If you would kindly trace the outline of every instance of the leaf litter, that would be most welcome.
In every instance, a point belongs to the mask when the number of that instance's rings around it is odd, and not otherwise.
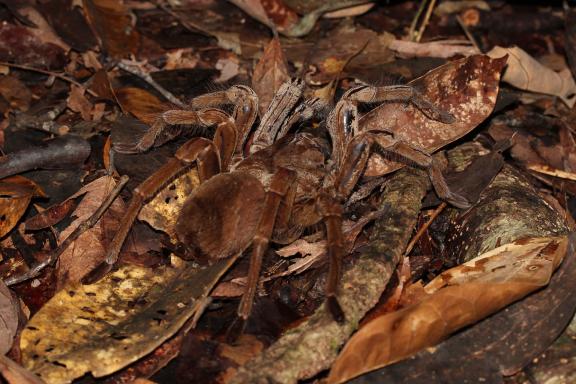
[[[34,268],[88,220],[110,193],[119,174],[129,174],[133,181],[100,219],[63,250],[54,271],[50,266],[18,285],[1,288],[2,352],[0,375],[11,382],[65,382],[72,382],[89,373],[112,382],[149,378],[156,382],[180,382],[199,377],[211,382],[252,382],[262,380],[289,382],[312,378],[337,382],[380,367],[376,372],[355,378],[360,381],[399,372],[403,379],[416,378],[429,382],[475,379],[475,372],[488,372],[496,382],[506,375],[520,383],[523,371],[540,378],[539,367],[530,362],[558,336],[576,304],[564,299],[529,319],[548,325],[489,348],[481,343],[475,327],[497,339],[499,332],[489,321],[516,308],[517,315],[506,319],[520,328],[530,309],[521,306],[545,292],[554,298],[562,294],[555,282],[567,260],[553,273],[566,251],[575,193],[573,48],[574,30],[558,8],[542,4],[463,2],[402,2],[386,4],[346,1],[310,2],[273,0],[225,2],[206,1],[184,4],[90,0],[80,3],[67,0],[59,9],[32,2],[22,6],[7,2],[0,31],[0,127],[7,154],[2,158],[0,276],[10,282],[18,268]],[[260,117],[283,82],[297,75],[305,79],[305,98],[322,97],[324,108],[308,123],[299,121],[292,129],[327,138],[324,124],[329,108],[343,92],[370,79],[378,85],[408,84],[457,121],[448,124],[437,121],[412,104],[392,101],[360,108],[359,130],[390,134],[434,155],[451,188],[475,204],[467,211],[445,208],[428,227],[419,231],[425,212],[419,203],[429,186],[426,176],[406,166],[410,161],[384,150],[372,154],[361,184],[344,208],[345,263],[340,295],[347,318],[343,325],[332,322],[322,305],[326,271],[326,236],[321,225],[295,229],[295,234],[283,234],[264,257],[254,314],[236,345],[221,336],[235,318],[235,298],[244,292],[249,258],[232,258],[206,266],[180,260],[189,256],[174,235],[174,223],[187,197],[201,184],[195,167],[162,186],[138,216],[157,232],[139,223],[131,233],[131,244],[122,249],[120,266],[94,285],[80,285],[79,280],[104,258],[124,213],[123,202],[138,183],[164,164],[184,140],[179,138],[145,154],[125,154],[163,111],[187,107],[193,97],[234,84],[251,84],[259,98]],[[439,370],[417,367],[418,359],[433,359],[430,347],[438,343],[438,356],[461,337],[468,337],[466,354],[498,352],[504,368],[496,369],[485,359],[466,369],[461,361]],[[212,137],[214,128],[177,127],[166,133],[166,140],[180,134]],[[84,186],[73,193],[64,188],[55,168],[74,170],[74,181]],[[416,274],[424,281],[409,280],[417,259],[426,259]],[[423,201],[427,209],[440,203],[432,191]],[[404,254],[410,237],[417,232],[421,238]],[[207,297],[217,285],[211,305]],[[31,310],[30,320],[21,316]]]

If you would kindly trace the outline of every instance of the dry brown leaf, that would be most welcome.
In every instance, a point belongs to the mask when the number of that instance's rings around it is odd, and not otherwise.
[[[19,8],[19,13],[26,17],[36,25],[36,28],[30,30],[37,38],[46,43],[50,43],[58,46],[67,52],[72,48],[58,36],[50,25],[46,20],[42,14],[35,8],[30,6]]]
[[[250,16],[259,21],[270,28],[274,28],[273,24],[269,18],[260,0],[229,0],[234,4],[250,15]]]
[[[259,111],[262,116],[266,111],[275,94],[282,84],[290,79],[286,61],[278,38],[274,37],[266,47],[263,55],[255,66],[252,81],[252,85],[259,98]]]
[[[91,228],[86,231],[63,252],[60,257],[57,269],[57,286],[59,290],[68,282],[79,282],[84,275],[104,260],[107,247],[118,227],[124,211],[124,205],[120,199],[116,199],[98,222]],[[66,228],[60,233],[59,242],[61,242],[73,232],[79,225],[90,217],[98,208],[114,187],[116,183],[111,176],[104,176],[86,185],[68,199],[74,199],[80,196],[85,195],[72,214],[77,218]]]
[[[558,97],[571,109],[576,102],[576,83],[571,73],[569,68],[557,73],[541,64],[535,59],[519,47],[507,48],[496,46],[487,54],[491,57],[496,58],[508,54],[509,56],[507,69],[503,75],[502,80],[520,89],[532,92],[553,95]]]
[[[125,87],[114,90],[118,101],[124,111],[130,112],[140,120],[148,124],[152,124],[159,113],[165,111],[166,109],[162,102],[154,95],[140,88],[132,87]]]
[[[32,100],[32,93],[17,77],[10,75],[8,76],[0,76],[0,95],[9,103],[11,108],[17,109],[21,111],[27,111]]]
[[[576,181],[576,173],[570,172],[565,171],[558,169],[545,165],[534,164],[532,165],[528,165],[527,168],[533,171],[560,178],[569,180]]]
[[[91,102],[86,98],[85,94],[86,88],[72,84],[70,93],[67,99],[67,106],[73,111],[81,114],[84,121],[91,121],[91,113],[93,106]]]
[[[26,210],[33,196],[45,196],[40,187],[30,180],[21,176],[11,176],[13,177],[4,178],[0,183],[0,237],[4,236],[11,231],[18,222]]]
[[[328,383],[340,383],[364,373],[390,364],[403,359],[426,347],[435,345],[450,334],[491,314],[547,284],[566,253],[568,242],[568,237],[543,237],[522,239],[495,249],[461,265],[444,272],[425,287],[427,295],[418,303],[399,311],[384,315],[365,325],[350,339],[333,365],[328,379]]]
[[[127,57],[131,54],[136,54],[139,47],[139,35],[135,27],[136,18],[129,10],[124,1],[116,0],[83,0],[83,9],[92,28],[99,40],[100,44],[109,55],[115,58]]]
[[[10,350],[18,328],[19,308],[18,301],[12,296],[11,292],[1,279],[0,281],[0,355],[4,355]]]
[[[424,96],[441,110],[451,113],[456,119],[455,123],[447,124],[431,119],[413,105],[403,106],[396,103],[386,103],[371,111],[360,120],[361,129],[391,132],[397,138],[429,152],[433,152],[467,134],[490,115],[494,107],[499,88],[500,73],[506,62],[506,58],[492,59],[485,55],[476,55],[443,65],[408,83],[421,91]],[[365,175],[376,176],[385,174],[402,167],[403,163],[388,161],[378,154],[374,154],[370,158]]]

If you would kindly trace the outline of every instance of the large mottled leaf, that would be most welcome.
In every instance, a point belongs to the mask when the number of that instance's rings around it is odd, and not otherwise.
[[[494,107],[499,88],[500,74],[506,62],[506,57],[494,59],[484,55],[476,55],[443,65],[410,82],[422,95],[439,108],[454,115],[456,122],[446,124],[429,118],[415,106],[392,103],[383,104],[360,119],[361,130],[383,130],[391,133],[396,137],[427,151],[433,152],[467,134],[490,115]],[[401,167],[403,163],[387,161],[378,155],[372,155],[366,171],[366,176],[375,176],[385,174]]]
[[[427,295],[419,302],[401,310],[378,317],[359,330],[349,341],[332,367],[328,382],[333,383],[340,383],[361,374],[403,359],[426,347],[433,346],[458,329],[480,320],[548,283],[553,273],[565,256],[568,243],[567,237],[544,237],[519,240],[492,250],[466,263],[442,273],[425,287]]]
[[[55,295],[30,321],[22,333],[21,340],[22,357],[24,366],[37,374],[48,383],[68,383],[88,372],[97,377],[108,375],[136,361],[151,352],[180,329],[186,322],[201,307],[201,303],[221,276],[236,259],[232,257],[200,270],[188,264],[181,266],[168,266],[154,270],[135,266],[125,266],[93,285],[69,285]]]

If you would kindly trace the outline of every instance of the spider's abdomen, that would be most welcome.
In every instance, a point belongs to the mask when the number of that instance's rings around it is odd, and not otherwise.
[[[191,248],[200,251],[202,255],[212,259],[225,258],[244,250],[250,243],[255,233],[262,213],[265,196],[265,191],[262,185],[256,178],[245,172],[233,172],[216,175],[200,185],[186,201],[177,221],[175,231],[178,238],[182,243]]]

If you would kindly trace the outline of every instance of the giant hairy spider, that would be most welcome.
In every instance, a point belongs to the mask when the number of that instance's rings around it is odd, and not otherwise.
[[[84,280],[89,282],[100,277],[113,266],[131,226],[143,204],[184,170],[196,163],[201,184],[187,199],[177,221],[175,229],[177,237],[188,249],[190,257],[200,256],[212,260],[231,257],[242,253],[252,244],[252,249],[247,287],[238,309],[240,320],[246,320],[250,314],[264,254],[270,242],[279,237],[300,236],[299,229],[321,222],[325,222],[327,237],[327,250],[330,266],[326,289],[327,305],[336,321],[345,317],[336,297],[343,251],[342,220],[343,206],[362,174],[373,146],[398,153],[428,170],[435,189],[441,197],[459,207],[468,206],[467,200],[450,192],[438,167],[428,153],[382,132],[361,130],[358,124],[357,104],[390,101],[410,102],[430,118],[448,124],[454,121],[453,116],[440,110],[409,86],[359,87],[347,91],[329,114],[326,122],[331,144],[309,133],[287,134],[296,121],[308,119],[325,104],[319,99],[302,101],[303,83],[298,79],[282,85],[254,133],[248,148],[249,155],[243,159],[242,153],[256,116],[258,99],[254,91],[244,86],[233,86],[227,90],[203,95],[193,100],[189,110],[170,110],[161,114],[132,151],[144,151],[169,139],[167,125],[190,124],[206,127],[217,126],[213,140],[197,137],[186,142],[167,163],[136,188],[119,230],[110,246],[106,260]],[[233,113],[229,115],[218,108],[225,104],[234,105]]]

